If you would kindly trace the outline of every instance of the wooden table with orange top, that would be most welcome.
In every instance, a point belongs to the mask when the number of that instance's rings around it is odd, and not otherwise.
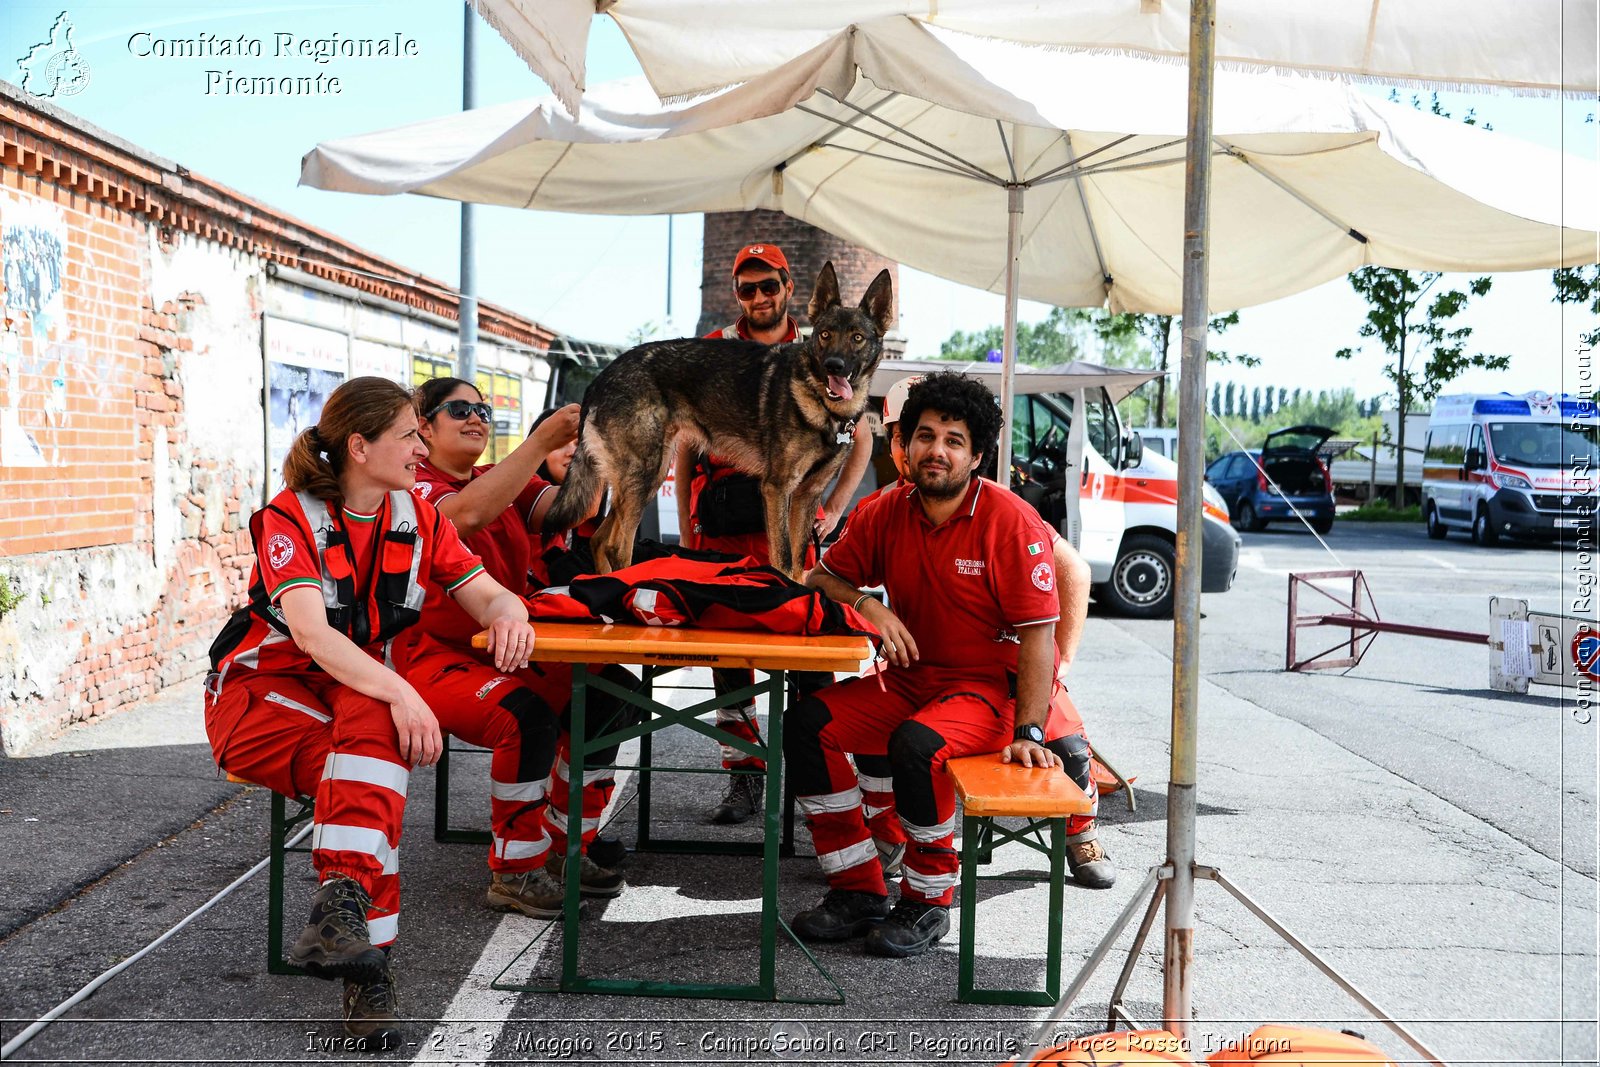
[[[574,667],[570,733],[571,768],[585,768],[587,752],[649,735],[668,726],[683,725],[718,742],[765,760],[765,816],[762,848],[763,876],[759,973],[757,982],[740,984],[684,983],[656,980],[587,978],[579,974],[579,852],[582,831],[581,772],[569,775],[568,832],[561,977],[556,985],[500,983],[505,971],[492,985],[498,989],[779,1001],[776,985],[776,947],[778,926],[794,937],[777,916],[777,901],[785,676],[788,670],[856,672],[873,653],[869,639],[858,636],[806,636],[757,632],[538,621],[530,661],[571,663]],[[649,682],[664,670],[695,666],[752,669],[765,675],[750,685],[679,709],[655,700]],[[766,745],[745,741],[699,719],[699,715],[766,694],[769,714]],[[643,721],[586,740],[585,717],[589,691],[602,691],[646,713]],[[646,667],[644,692],[630,691],[587,669],[592,662]],[[485,647],[487,635],[479,633],[474,645]]]

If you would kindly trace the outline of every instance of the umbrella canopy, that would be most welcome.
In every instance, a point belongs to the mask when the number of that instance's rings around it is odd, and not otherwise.
[[[1046,367],[1018,367],[1015,376],[1015,393],[1019,396],[1105,388],[1113,402],[1119,402],[1143,385],[1163,375],[1162,371],[1107,366],[1085,361],[1074,361],[1064,364]],[[1002,371],[1000,364],[986,362],[933,361],[896,359],[882,361],[873,376],[869,392],[875,396],[884,395],[892,385],[904,378],[944,371],[954,371],[982,381],[995,393],[999,394]]]
[[[748,79],[789,61],[849,24],[890,16],[1027,43],[1187,59],[1189,0],[938,0],[781,0],[472,0],[475,7],[550,86],[573,114],[585,87],[584,58],[591,18],[598,10],[612,17],[622,29],[652,84],[663,98],[705,91]],[[1222,67],[1307,71],[1316,75],[1390,82],[1498,86],[1536,92],[1596,93],[1596,0],[1451,0],[1229,0],[1217,21],[1215,55]]]
[[[1008,254],[1005,218],[1012,190],[1023,190],[1019,295],[1052,304],[1174,314],[1181,310],[1185,124],[1183,67],[1121,56],[1086,55],[969,36],[897,18],[854,27],[766,74],[703,99],[663,106],[640,80],[597,87],[575,120],[553,98],[505,105],[321,144],[303,160],[302,182],[322,188],[367,193],[417,192],[466,201],[561,211],[632,214],[777,209],[921,270],[980,288],[1004,291]],[[1216,83],[1209,275],[1213,308],[1237,308],[1286,296],[1370,264],[1437,270],[1517,270],[1592,262],[1600,216],[1588,191],[1600,186],[1595,165],[1366,96],[1334,82],[1221,72]]]

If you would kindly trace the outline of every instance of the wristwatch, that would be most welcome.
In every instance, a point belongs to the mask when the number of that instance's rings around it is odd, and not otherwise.
[[[1038,725],[1018,725],[1014,731],[1014,742],[1025,740],[1043,746],[1045,738],[1043,729]]]

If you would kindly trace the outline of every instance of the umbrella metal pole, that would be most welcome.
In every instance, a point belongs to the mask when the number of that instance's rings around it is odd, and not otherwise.
[[[1167,861],[1172,871],[1165,898],[1165,938],[1163,968],[1163,1019],[1168,1030],[1186,1041],[1190,1037],[1194,954],[1194,888],[1196,832],[1196,748],[1202,525],[1203,410],[1206,382],[1208,307],[1207,235],[1209,204],[1215,0],[1192,0],[1191,10],[1183,256],[1182,344],[1178,447],[1178,515],[1173,660],[1171,768],[1168,800]]]
[[[474,203],[463,201],[460,207],[460,290],[458,313],[458,346],[457,377],[470,383],[477,382],[478,303],[476,291],[475,236]],[[475,106],[475,35],[477,14],[470,3],[464,6],[463,53],[463,112],[470,112]]]
[[[1008,214],[1006,268],[1006,287],[1000,399],[1002,422],[997,450],[996,480],[1003,486],[1010,486],[1010,464],[1012,437],[1012,415],[1014,403],[1014,378],[1017,359],[1016,342],[1020,276],[1020,238],[1025,187],[1011,184],[1008,188]]]

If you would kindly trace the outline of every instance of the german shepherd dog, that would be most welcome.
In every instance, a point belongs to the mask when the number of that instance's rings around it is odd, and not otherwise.
[[[798,580],[806,537],[823,492],[845,460],[892,317],[892,282],[887,269],[875,278],[856,309],[842,306],[832,262],[824,265],[807,309],[813,334],[800,341],[770,346],[753,342],[715,339],[685,339],[646,343],[623,353],[597,376],[584,397],[577,449],[565,480],[545,519],[546,530],[569,529],[596,506],[604,488],[611,488],[611,509],[591,542],[598,574],[630,565],[635,535],[645,510],[668,471],[677,437],[687,435],[700,449],[759,479],[772,566]]]

